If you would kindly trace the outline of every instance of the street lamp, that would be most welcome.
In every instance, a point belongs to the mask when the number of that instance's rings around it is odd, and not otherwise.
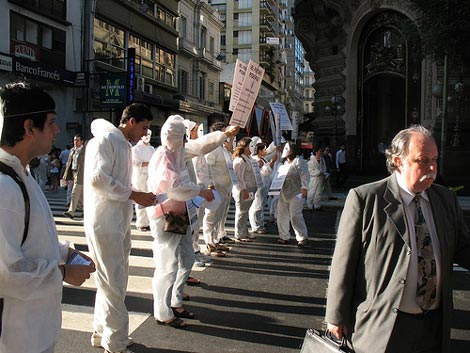
[[[342,108],[342,98],[341,96],[333,95],[330,100],[330,104],[325,107],[325,111],[333,116],[334,122],[334,128],[333,143],[334,147],[336,147],[337,141],[336,142],[337,134],[337,118],[338,112],[340,112]]]

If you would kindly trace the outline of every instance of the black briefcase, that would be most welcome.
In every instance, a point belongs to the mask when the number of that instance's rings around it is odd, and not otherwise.
[[[328,331],[325,335],[325,332],[312,329],[308,329],[306,333],[304,341],[302,345],[300,353],[327,353],[340,352],[353,353],[355,352],[348,347],[345,339],[339,342],[336,341],[331,338]]]

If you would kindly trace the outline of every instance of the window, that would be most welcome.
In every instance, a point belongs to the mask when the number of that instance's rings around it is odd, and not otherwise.
[[[103,61],[111,65],[124,69],[125,46],[124,43],[124,31],[102,20],[95,18],[94,21],[94,50],[95,58]]]
[[[11,12],[10,21],[10,39],[17,42],[26,43],[40,49],[40,57],[43,62],[60,67],[65,67],[65,59],[66,35],[64,31],[55,28],[49,27],[43,24],[13,12]]]
[[[221,46],[226,46],[226,35],[221,35]]]
[[[248,49],[238,49],[238,58],[244,62],[247,63],[251,58],[251,48],[246,48]]]
[[[209,49],[211,54],[214,54],[215,48],[215,42],[214,37],[211,36],[209,42]]]
[[[239,0],[239,9],[245,9],[252,8],[252,0]]]
[[[23,7],[29,8],[40,13],[58,18],[62,20],[66,20],[66,0],[9,0],[10,2],[18,4]]]
[[[201,28],[200,44],[201,48],[206,48],[207,44],[207,28],[203,26]]]
[[[208,99],[210,102],[214,102],[214,84],[213,82],[209,82],[208,87]]]
[[[182,16],[180,18],[180,37],[183,38],[187,38],[187,21],[186,17]]]
[[[155,79],[164,83],[172,86],[176,86],[175,77],[176,76],[175,71],[175,54],[170,53],[160,48],[155,48]]]
[[[238,34],[238,44],[252,44],[252,31],[239,31]]]
[[[148,77],[153,78],[153,61],[152,59],[153,47],[151,43],[147,41],[130,34],[129,37],[129,47],[136,49],[136,54],[135,65],[136,73]]]
[[[158,7],[157,10],[157,16],[156,16],[159,20],[172,28],[176,29],[176,16],[175,16],[168,11],[161,7]]]
[[[184,94],[188,94],[189,83],[188,76],[188,72],[184,70],[180,70],[179,73],[179,92],[184,95]]]
[[[239,26],[252,26],[252,14],[250,13],[240,13],[239,16]]]
[[[199,89],[199,96],[200,100],[205,100],[206,98],[206,86],[207,74],[203,72],[201,74],[200,72]]]

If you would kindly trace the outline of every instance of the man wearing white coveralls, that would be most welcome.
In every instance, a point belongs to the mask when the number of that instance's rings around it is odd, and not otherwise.
[[[132,147],[132,164],[133,168],[132,173],[132,187],[139,191],[147,191],[148,168],[148,164],[155,150],[150,144],[151,131],[150,128],[147,132],[136,145]],[[144,207],[137,204],[135,205],[136,221],[136,228],[141,231],[148,231],[150,230],[148,218]]]
[[[127,309],[124,302],[127,287],[131,239],[132,201],[145,207],[155,203],[155,195],[151,193],[138,192],[131,189],[131,142],[136,142],[146,134],[153,116],[145,105],[134,103],[124,109],[119,127],[115,126],[103,119],[94,120],[90,126],[94,138],[89,141],[85,158],[84,199],[85,197],[84,220],[85,231],[91,255],[95,261],[97,269],[95,279],[97,290],[95,304],[92,345],[105,347],[105,352],[126,352],[126,346],[131,343],[128,336],[129,320]]]

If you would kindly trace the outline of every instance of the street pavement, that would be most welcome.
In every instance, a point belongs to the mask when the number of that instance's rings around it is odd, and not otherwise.
[[[184,331],[157,325],[153,318],[151,284],[153,265],[150,233],[132,230],[133,248],[131,253],[129,286],[126,302],[130,315],[130,333],[136,342],[131,349],[137,353],[151,352],[174,353],[219,353],[226,352],[249,353],[298,353],[307,328],[322,329],[326,300],[326,290],[330,264],[335,242],[335,231],[347,189],[334,194],[338,199],[327,201],[323,212],[304,212],[309,232],[309,242],[306,248],[298,248],[294,238],[289,246],[276,243],[277,229],[275,223],[269,223],[269,234],[258,236],[253,243],[233,243],[226,258],[213,258],[213,263],[203,268],[193,268],[192,276],[203,280],[200,286],[187,286],[185,290],[190,296],[190,301],[185,302],[185,308],[196,313],[196,320],[186,320],[189,325]],[[63,300],[63,323],[55,353],[68,353],[103,352],[90,346],[95,288],[92,278],[80,288],[65,285]],[[454,352],[470,352],[470,277],[466,270],[455,267],[454,276],[454,303],[455,309],[452,333]],[[74,221],[64,217],[65,191],[46,194],[55,218],[60,239],[72,241],[78,249],[87,251],[80,212]],[[232,204],[227,225],[228,235],[233,235],[234,211]],[[201,236],[200,245],[204,244]]]

